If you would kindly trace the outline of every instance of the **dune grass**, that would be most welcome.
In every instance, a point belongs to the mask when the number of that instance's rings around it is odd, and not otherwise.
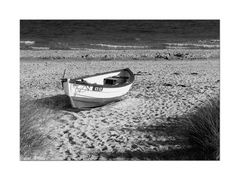
[[[26,157],[32,159],[34,155],[34,152],[39,151],[40,151],[48,144],[46,129],[46,124],[49,122],[50,118],[49,114],[50,114],[49,109],[40,107],[39,106],[35,101],[29,101],[31,100],[27,101],[21,102],[20,107],[20,156],[23,161]]]
[[[185,132],[188,139],[189,143],[196,151],[197,159],[210,160],[220,160],[220,98],[218,97],[208,100],[205,106],[201,107],[200,107],[193,113],[188,116],[187,119],[186,123],[187,123]]]

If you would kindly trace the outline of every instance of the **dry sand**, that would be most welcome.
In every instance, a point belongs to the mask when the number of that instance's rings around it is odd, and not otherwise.
[[[42,149],[36,149],[29,155],[21,158],[28,160],[36,159],[41,160],[121,160],[178,159],[178,156],[169,155],[168,152],[188,147],[185,139],[177,134],[182,129],[177,126],[178,122],[182,120],[184,116],[192,112],[197,107],[203,105],[206,100],[219,94],[220,84],[220,71],[219,50],[170,50],[122,51],[88,50],[74,51],[21,51],[20,74],[20,84],[21,104],[33,101],[40,113],[40,117],[46,122],[41,127],[41,131],[46,137],[47,145]],[[77,111],[71,108],[70,104],[61,87],[60,79],[65,68],[66,70],[66,77],[71,78],[78,76],[113,70],[128,67],[137,75],[134,83],[128,94],[122,98],[122,100],[105,106],[84,111]],[[92,57],[101,59],[102,56],[115,57],[114,59],[92,60],[85,58],[87,54]],[[26,109],[22,108],[20,113],[28,113]],[[168,61],[163,57],[169,52]],[[136,57],[144,60],[128,60]],[[184,54],[178,56],[177,53]],[[41,110],[46,111],[43,114]]]

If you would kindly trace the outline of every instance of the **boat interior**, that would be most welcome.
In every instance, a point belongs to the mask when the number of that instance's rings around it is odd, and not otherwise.
[[[111,86],[120,85],[126,83],[130,80],[130,76],[129,72],[125,71],[118,71],[120,72],[115,72],[111,73],[98,75],[96,76],[88,77],[80,79],[81,82],[84,82],[88,84],[106,85],[113,85]]]

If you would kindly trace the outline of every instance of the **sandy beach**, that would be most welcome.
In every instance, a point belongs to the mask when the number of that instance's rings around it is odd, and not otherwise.
[[[170,159],[178,159],[177,153],[188,150],[188,144],[181,134],[179,123],[184,117],[194,111],[196,107],[203,105],[209,98],[217,96],[220,90],[220,50],[189,50],[185,49],[147,50],[105,50],[81,49],[79,50],[20,50],[20,89],[21,111],[21,123],[28,118],[32,119],[37,122],[34,130],[43,137],[44,141],[31,150],[21,154],[21,159],[26,160],[147,160]],[[60,80],[65,69],[67,78],[71,78],[86,75],[129,67],[136,74],[134,83],[128,94],[120,101],[101,107],[83,111],[72,110],[69,100],[64,94]]]

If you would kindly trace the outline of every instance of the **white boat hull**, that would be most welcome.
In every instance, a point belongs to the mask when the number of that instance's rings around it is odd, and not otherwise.
[[[95,86],[86,85],[82,85],[70,83],[68,79],[66,83],[65,81],[63,84],[65,94],[69,96],[71,103],[71,105],[75,108],[88,108],[100,106],[116,101],[120,100],[122,96],[124,96],[130,89],[132,85],[132,84],[127,85],[127,86],[115,88],[109,88],[103,87],[101,90],[103,91],[97,91],[93,90]]]
[[[104,85],[103,83],[103,79],[108,77],[112,77],[118,75],[122,73],[122,74],[133,73],[129,70],[118,70],[120,71],[115,71],[108,73],[99,74],[95,76],[89,76],[84,78],[80,78],[76,80],[66,79],[63,82],[63,87],[66,95],[68,95],[70,99],[71,103],[74,108],[78,108],[80,109],[85,108],[89,108],[101,106],[107,104],[111,102],[117,101],[129,91],[132,85],[134,79],[133,75],[129,74],[129,78],[132,80],[125,83],[118,85],[110,86],[112,85]],[[79,80],[84,79],[85,83],[84,83]]]

